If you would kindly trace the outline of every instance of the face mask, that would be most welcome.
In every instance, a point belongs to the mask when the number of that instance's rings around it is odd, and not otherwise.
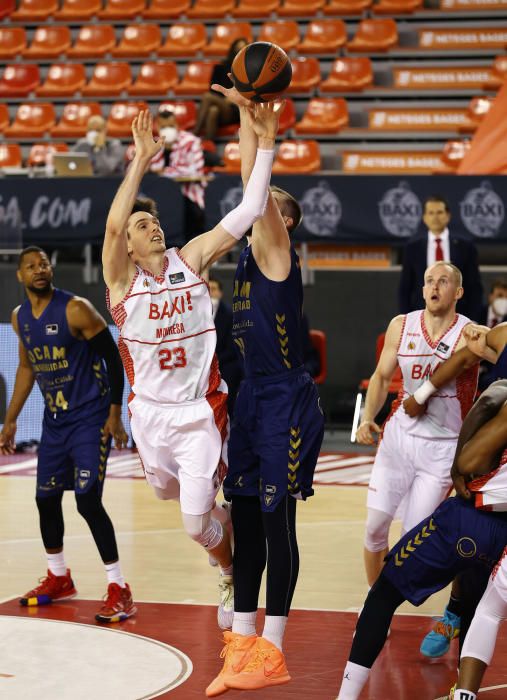
[[[86,139],[88,143],[90,146],[94,146],[98,135],[100,133],[96,130],[89,130],[86,135]]]
[[[498,298],[493,301],[492,308],[497,317],[502,318],[507,314],[507,298]]]
[[[176,127],[172,127],[168,126],[160,129],[160,135],[165,138],[165,142],[171,144],[176,140],[178,131]]]

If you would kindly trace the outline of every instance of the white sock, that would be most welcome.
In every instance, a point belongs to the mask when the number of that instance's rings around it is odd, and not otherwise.
[[[109,564],[105,564],[106,573],[108,582],[108,584],[114,583],[118,584],[121,588],[125,588],[125,581],[121,571],[119,560],[115,562]]]
[[[370,669],[348,661],[344,670],[342,683],[337,700],[358,700],[362,690],[368,679],[370,673]]]
[[[230,566],[226,567],[221,567],[220,565],[220,572],[222,576],[232,576],[233,572],[233,565],[231,564]]]
[[[65,576],[67,569],[64,556],[63,549],[61,552],[53,554],[46,553],[48,564],[48,568],[54,576]]]
[[[454,700],[477,700],[477,695],[473,692],[469,690],[456,688],[454,692]]]
[[[234,612],[232,632],[247,636],[256,635],[256,622],[257,610],[252,612]]]
[[[263,633],[262,632],[262,637],[274,644],[281,652],[282,650],[283,638],[288,618],[285,616],[270,616],[266,615]]]

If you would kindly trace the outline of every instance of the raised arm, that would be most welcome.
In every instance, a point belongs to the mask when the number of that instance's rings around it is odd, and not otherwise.
[[[152,134],[152,119],[149,111],[143,111],[132,121],[132,130],[135,146],[135,156],[113,200],[106,223],[106,229],[102,254],[103,272],[105,282],[108,288],[117,291],[121,296],[127,290],[135,271],[135,267],[128,256],[127,223],[139,189],[140,184],[153,156],[163,147],[164,141],[162,137],[155,141]]]
[[[258,147],[256,155],[254,168],[240,204],[225,216],[215,228],[193,239],[182,248],[181,254],[190,266],[200,274],[206,270],[212,263],[228,251],[232,249],[257,220],[262,216],[265,210],[274,152],[275,137],[278,129],[278,113],[270,103],[252,117],[252,123],[258,137]]]
[[[400,315],[394,318],[390,323],[386,332],[384,346],[376,368],[370,379],[366,396],[365,405],[361,423],[357,431],[356,439],[359,444],[374,444],[373,433],[380,433],[381,429],[375,421],[377,415],[386,401],[390,382],[398,364],[397,356],[403,324],[404,316]]]
[[[15,435],[17,427],[16,421],[33,387],[35,376],[25,348],[20,339],[18,346],[19,359],[13,393],[8,406],[3,427],[0,433],[0,454],[13,454],[15,450]],[[12,312],[11,322],[15,332],[19,336],[17,317],[18,307]]]

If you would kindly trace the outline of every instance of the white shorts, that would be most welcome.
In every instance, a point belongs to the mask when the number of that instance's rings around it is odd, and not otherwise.
[[[445,499],[452,487],[450,472],[457,444],[456,440],[418,438],[407,433],[395,414],[386,425],[375,459],[368,490],[367,507],[381,511],[393,517],[404,498],[403,532],[408,531],[433,512],[438,505]]]
[[[492,573],[491,580],[490,582],[497,591],[507,606],[507,547],[506,547],[501,558]],[[507,607],[506,608],[506,615],[507,613]]]
[[[167,490],[177,498],[179,483],[179,498],[182,512],[191,515],[201,515],[210,511],[213,507],[216,495],[227,472],[227,451],[226,447],[228,432],[227,393],[216,392],[212,397],[178,405],[156,404],[134,397],[130,404],[132,434],[140,455],[147,481],[155,489]]]

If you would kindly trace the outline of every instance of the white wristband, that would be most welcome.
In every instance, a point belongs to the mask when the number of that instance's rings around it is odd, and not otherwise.
[[[239,241],[255,222],[262,217],[265,211],[268,197],[268,190],[271,174],[271,169],[275,150],[257,149],[255,164],[244,192],[242,202],[224,217],[220,223],[227,232]]]
[[[414,393],[413,396],[416,401],[419,405],[423,405],[438,389],[432,384],[430,380],[426,380]]]

